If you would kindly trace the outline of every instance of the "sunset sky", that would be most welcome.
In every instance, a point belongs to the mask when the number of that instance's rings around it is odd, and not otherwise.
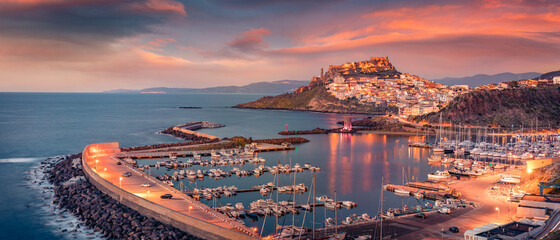
[[[415,74],[428,79],[474,75],[479,73],[494,74],[504,72],[544,72],[560,70],[560,1],[516,1],[484,0],[470,1],[436,0],[428,1],[408,0],[404,1],[376,0],[363,1],[339,0],[306,1],[298,0],[79,0],[0,0],[0,91],[91,92],[122,88],[137,89],[162,86],[195,88],[228,85],[242,85],[254,82],[288,79],[297,80],[308,80],[319,73],[321,67],[353,61],[365,60],[372,56],[388,56],[399,71]]]

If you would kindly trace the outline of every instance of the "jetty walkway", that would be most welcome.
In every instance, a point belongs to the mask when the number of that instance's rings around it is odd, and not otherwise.
[[[178,228],[193,235],[208,239],[258,239],[257,229],[251,229],[202,203],[198,202],[189,196],[173,188],[168,186],[151,176],[138,170],[118,158],[124,155],[120,151],[118,143],[103,143],[87,145],[83,151],[82,164],[84,172],[89,181],[102,191],[123,204],[145,215]],[[159,197],[164,194],[173,194],[173,199],[163,199]],[[125,172],[133,173],[128,177],[122,177]],[[150,183],[151,187],[141,187],[145,183]],[[126,153],[127,157],[133,153]]]

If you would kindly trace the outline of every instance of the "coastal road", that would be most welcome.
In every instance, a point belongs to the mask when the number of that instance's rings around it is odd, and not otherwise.
[[[463,213],[461,209],[452,211],[449,215],[450,218],[445,218],[445,221],[437,222],[432,222],[428,221],[424,224],[419,225],[421,229],[410,234],[405,235],[407,239],[421,239],[429,237],[437,238],[442,236],[442,229],[444,229],[445,238],[454,239],[464,239],[463,235],[465,231],[491,223],[506,223],[514,220],[517,204],[507,201],[507,196],[496,194],[490,188],[497,183],[500,178],[499,174],[480,177],[475,179],[460,181],[455,181],[451,186],[461,193],[463,199],[475,202],[475,208],[470,207]],[[451,234],[447,229],[451,226],[457,226],[461,232]],[[458,215],[454,213],[460,211]],[[441,218],[439,215],[437,218]]]

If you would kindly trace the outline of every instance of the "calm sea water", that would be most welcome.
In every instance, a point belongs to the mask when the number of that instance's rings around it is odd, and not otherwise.
[[[255,100],[261,95],[213,94],[163,95],[153,94],[13,93],[0,93],[0,203],[0,239],[57,239],[61,237],[57,230],[45,224],[47,214],[31,205],[38,201],[39,194],[29,188],[25,180],[26,172],[44,157],[80,152],[85,145],[98,142],[117,141],[124,147],[180,141],[169,136],[155,134],[160,130],[173,125],[195,121],[209,121],[225,124],[226,128],[202,130],[202,132],[222,137],[243,136],[256,139],[282,137],[276,133],[284,129],[287,123],[290,130],[305,130],[317,127],[333,128],[346,115],[303,112],[255,110],[230,108],[235,104]],[[351,210],[339,210],[338,215],[339,222],[350,213],[367,213],[374,216],[379,209],[381,177],[384,177],[384,183],[401,183],[403,178],[425,180],[427,174],[435,168],[427,164],[427,150],[409,149],[406,144],[415,137],[370,134],[305,135],[311,142],[299,145],[296,151],[266,153],[259,155],[267,159],[266,165],[297,163],[308,163],[321,167],[322,171],[317,174],[317,196],[325,194],[333,196],[336,190],[338,200],[351,200],[358,203],[358,207]],[[196,183],[198,187],[209,187],[235,185],[242,188],[273,181],[273,176],[266,174],[259,177],[229,178],[218,180],[207,180]],[[384,199],[384,208],[420,205],[416,199],[399,197],[386,193]],[[245,206],[261,196],[257,193],[244,193],[231,198],[220,198],[216,204],[243,202]],[[296,183],[311,184],[312,173],[306,172],[296,174]],[[316,211],[317,222],[327,217],[334,217],[334,213]],[[281,175],[280,186],[293,183],[293,176]],[[274,228],[274,219],[268,219],[264,233],[272,232]],[[248,225],[263,229],[263,219],[256,222],[246,221]],[[296,197],[296,202],[307,202],[308,193]],[[291,215],[280,219],[281,224],[291,224]],[[176,109],[181,106],[195,106],[203,109]],[[299,225],[303,220],[303,213],[296,217],[295,223]],[[305,225],[309,226],[311,215],[306,215]],[[289,200],[292,195],[281,195],[281,200]],[[247,164],[244,169],[254,169],[253,164]]]

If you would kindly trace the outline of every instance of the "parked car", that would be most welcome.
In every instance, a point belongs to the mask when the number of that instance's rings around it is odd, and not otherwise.
[[[171,199],[173,196],[170,194],[164,194],[160,196],[160,198],[165,199]]]
[[[126,172],[121,175],[124,177],[129,177],[133,174],[130,172]]]
[[[123,164],[119,161],[117,161],[116,165],[121,165]]]
[[[413,216],[424,219],[428,217],[425,213],[418,213]]]
[[[149,183],[144,183],[140,185],[143,187],[149,187],[152,185]]]
[[[451,226],[450,228],[449,226],[449,231],[454,233],[458,233],[459,232],[459,228],[455,226]]]

